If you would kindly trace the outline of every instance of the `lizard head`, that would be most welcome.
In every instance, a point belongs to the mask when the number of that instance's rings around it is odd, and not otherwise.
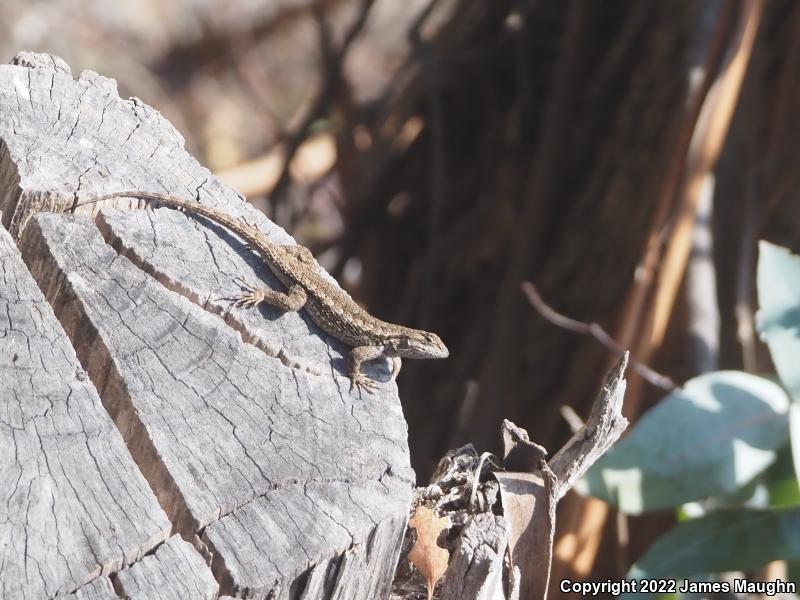
[[[445,358],[449,356],[449,350],[442,341],[436,334],[420,330],[408,328],[403,328],[403,333],[392,337],[387,341],[386,346],[387,354],[393,356],[411,358]]]

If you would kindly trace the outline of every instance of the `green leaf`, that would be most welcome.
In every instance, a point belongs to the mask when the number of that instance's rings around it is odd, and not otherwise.
[[[677,508],[676,516],[679,521],[687,521],[717,510],[746,507],[751,508],[767,508],[771,506],[768,487],[760,480],[764,477],[763,472],[748,483],[731,493],[715,495],[705,499],[683,504]]]
[[[795,583],[800,588],[800,561],[790,561],[787,566],[788,566],[788,574],[787,579]]]
[[[757,327],[762,338],[767,344],[778,375],[794,401],[789,417],[791,442],[796,476],[800,480],[800,362],[797,358],[800,354],[800,257],[792,254],[785,248],[761,241],[759,245],[759,258],[757,272],[757,284],[759,307],[757,318]]]
[[[706,499],[681,505],[677,514],[679,521],[687,521],[717,510],[737,508],[760,508],[800,506],[800,486],[795,476],[790,446],[786,444],[778,450],[775,461],[764,471],[747,484],[729,494],[719,494]]]
[[[800,363],[797,359],[800,354],[800,257],[793,255],[785,248],[761,241],[759,245],[759,256],[757,272],[757,285],[759,308],[757,316],[757,327],[762,338],[768,345],[772,359],[781,380],[795,401],[800,401]]]
[[[795,480],[800,483],[800,402],[793,402],[789,408],[788,418],[789,422],[790,444],[795,472]]]
[[[782,509],[744,509],[724,510],[680,524],[659,539],[631,569],[627,577],[637,579],[655,577],[689,577],[711,572],[755,570],[774,560],[800,561],[800,507]]]
[[[800,506],[800,486],[794,472],[792,457],[789,447],[785,446],[779,452],[775,463],[769,467],[762,477],[767,487],[770,507],[785,507]]]
[[[700,376],[687,382],[684,389],[672,393],[644,415],[628,435],[594,465],[576,487],[577,491],[604,499],[630,514],[672,508],[684,503],[736,490],[750,481],[775,460],[776,452],[788,440],[787,409],[790,401],[780,386],[764,378],[737,371],[721,371]]]

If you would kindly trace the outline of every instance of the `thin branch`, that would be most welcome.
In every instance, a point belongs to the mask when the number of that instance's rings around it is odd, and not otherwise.
[[[520,598],[546,598],[552,563],[553,545],[556,521],[556,504],[601,456],[618,440],[629,423],[622,413],[626,381],[624,377],[629,356],[626,351],[606,376],[587,421],[556,454],[551,461],[545,461],[545,449],[531,441],[528,432],[505,419],[500,429],[503,442],[504,470],[492,473],[499,484],[504,518],[508,528],[507,540],[512,567],[520,572]]]
[[[569,426],[573,434],[580,430],[584,426],[584,422],[571,406],[567,405],[562,405],[559,410],[560,413]]]
[[[747,0],[743,2],[735,36],[728,49],[725,64],[712,85],[702,105],[686,158],[683,187],[680,191],[679,204],[675,219],[659,268],[652,311],[652,330],[645,353],[645,358],[661,345],[674,305],[676,295],[684,277],[691,246],[692,236],[704,181],[713,171],[722,150],[737,102],[763,12],[764,0]]]
[[[325,19],[324,12],[321,5],[316,2],[312,7],[312,12],[318,27],[322,68],[322,81],[316,99],[293,133],[286,137],[284,162],[283,167],[271,194],[273,205],[281,201],[285,195],[290,182],[290,165],[297,151],[308,135],[308,130],[313,123],[328,111],[331,102],[335,102],[335,97],[346,85],[342,72],[342,65],[351,46],[363,29],[375,0],[361,0],[358,16],[347,31],[339,48],[334,48],[330,27]]]
[[[619,356],[623,355],[626,350],[615,340],[597,323],[587,323],[573,319],[559,313],[545,303],[535,286],[530,282],[525,281],[521,286],[523,292],[530,303],[541,316],[558,327],[584,335],[591,336],[599,342],[610,351]],[[672,379],[631,358],[630,363],[632,368],[644,379],[653,385],[670,392],[679,388]]]
[[[422,28],[437,6],[440,2],[440,0],[430,0],[430,1],[414,20],[409,29],[407,35],[410,43],[417,48],[423,45],[423,41],[421,32]]]
[[[584,425],[548,462],[557,479],[554,496],[556,501],[560,500],[573,485],[617,440],[628,425],[628,420],[621,414],[626,386],[625,373],[629,360],[629,354],[625,351],[616,364],[606,376],[600,391],[592,407],[589,417]]]
[[[703,104],[716,77],[723,59],[729,32],[735,13],[734,3],[725,3],[718,9],[715,29],[708,41],[705,63],[703,67],[704,76],[699,85],[690,86],[685,103],[685,108],[663,177],[644,253],[637,266],[635,280],[622,305],[622,323],[616,333],[625,345],[644,344],[642,333],[647,322],[647,300],[651,293],[653,284],[663,252],[670,215],[675,212],[676,196],[684,170],[687,157]],[[629,399],[628,408],[635,407],[638,411],[638,401],[634,392]]]

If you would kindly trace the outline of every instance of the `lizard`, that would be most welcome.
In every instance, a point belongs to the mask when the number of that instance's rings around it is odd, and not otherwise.
[[[132,198],[156,203],[194,215],[202,216],[224,227],[238,236],[259,255],[266,265],[286,288],[285,292],[251,284],[239,279],[243,292],[233,298],[233,307],[254,308],[263,302],[285,311],[297,311],[304,309],[319,328],[351,347],[347,362],[348,375],[351,381],[350,390],[358,388],[372,394],[378,385],[361,371],[362,363],[383,357],[390,360],[391,370],[390,381],[394,380],[400,371],[402,358],[445,358],[449,356],[449,350],[437,334],[384,321],[368,313],[344,290],[322,276],[321,268],[309,249],[301,245],[279,244],[270,240],[268,235],[255,226],[222,211],[197,202],[158,192],[118,191],[93,196],[83,201],[77,200],[69,210],[117,198]]]

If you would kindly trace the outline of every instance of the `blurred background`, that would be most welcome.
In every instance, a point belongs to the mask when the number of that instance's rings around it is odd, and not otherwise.
[[[553,452],[571,435],[564,406],[584,417],[615,354],[590,336],[555,324],[522,293],[521,282],[532,281],[547,306],[584,324],[597,323],[640,361],[678,383],[702,372],[725,368],[770,372],[769,355],[754,333],[756,242],[763,238],[800,251],[798,142],[800,131],[800,3],[789,0],[751,1],[623,0],[178,0],[172,1],[0,0],[0,47],[7,62],[21,49],[60,54],[76,74],[87,68],[118,80],[121,97],[137,96],[163,113],[182,133],[192,154],[307,246],[354,297],[380,318],[438,332],[452,351],[447,361],[406,361],[399,380],[414,468],[423,483],[446,450],[472,441],[479,451],[497,450],[500,420],[510,418]],[[673,520],[672,514],[624,522],[602,502],[571,496],[560,505],[553,578],[618,577]],[[625,411],[632,421],[667,392],[668,382],[631,373]]]

